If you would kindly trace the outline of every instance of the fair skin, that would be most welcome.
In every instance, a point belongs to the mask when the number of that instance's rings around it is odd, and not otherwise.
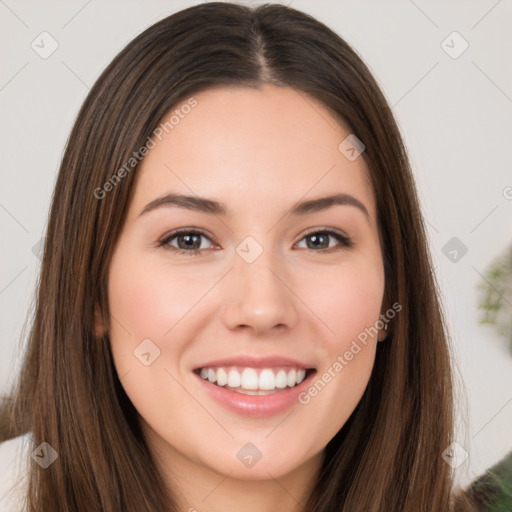
[[[364,329],[374,325],[383,311],[384,273],[379,241],[374,196],[363,157],[350,162],[337,147],[349,134],[319,102],[291,88],[266,85],[259,89],[218,87],[193,95],[198,104],[149,152],[138,169],[134,195],[109,268],[110,337],[116,368],[124,389],[140,415],[149,447],[183,511],[301,511],[322,463],[323,449],[349,418],[367,386],[374,362],[377,336],[370,336],[366,345],[333,378],[332,366]],[[290,357],[317,371],[308,372],[308,388],[331,367],[331,381],[306,404],[296,401],[281,412],[247,415],[228,408],[204,390],[211,385],[193,371],[203,364],[228,357],[246,355],[257,357]],[[213,214],[165,204],[141,214],[147,204],[171,192],[223,202],[228,214]],[[349,194],[363,205],[369,214],[348,203],[300,215],[285,215],[296,203],[335,194]],[[188,248],[183,236],[168,239],[172,231],[183,228],[206,231],[208,235],[196,236],[195,254],[180,254],[171,248]],[[250,264],[236,249],[250,235],[263,250]],[[144,353],[158,348],[161,354],[147,367],[133,353],[144,339],[151,340]],[[250,441],[262,456],[251,468],[236,455]],[[348,247],[331,235],[317,236],[328,228],[349,238],[354,245]],[[254,254],[257,246],[242,244],[245,251]],[[167,237],[167,246],[158,246]]]

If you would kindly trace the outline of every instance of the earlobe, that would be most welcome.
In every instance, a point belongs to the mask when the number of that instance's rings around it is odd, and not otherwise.
[[[384,329],[379,331],[377,338],[378,343],[379,342],[382,342],[386,340],[387,338],[387,329],[388,325],[386,324],[385,323]]]
[[[388,312],[390,308],[387,307],[388,301],[384,300],[383,302],[384,306],[384,313],[379,314],[379,322],[381,323],[381,327],[378,332],[377,339],[378,342],[382,342],[387,339],[391,329],[388,330],[388,326],[389,328],[391,319],[388,316]]]
[[[103,337],[105,334],[105,327],[104,325],[102,312],[99,306],[99,304],[96,304],[95,308],[94,323],[94,329],[95,335],[98,339],[99,338]]]
[[[390,335],[392,331],[391,319],[388,312],[391,308],[392,311],[391,298],[389,293],[389,289],[385,286],[383,299],[381,305],[381,314],[378,316],[381,321],[381,325],[384,324],[382,328],[380,328],[377,337],[377,341],[380,342],[386,341]]]

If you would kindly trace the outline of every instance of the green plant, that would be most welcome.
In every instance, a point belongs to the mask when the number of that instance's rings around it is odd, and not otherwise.
[[[483,324],[489,324],[495,326],[498,333],[507,339],[510,352],[512,353],[512,246],[511,244],[504,254],[495,259],[485,273],[484,280],[478,287],[481,293],[481,298],[478,305],[478,309],[483,310],[483,316],[478,323]]]
[[[512,451],[497,464],[487,471],[471,485],[470,493],[477,506],[477,509],[481,512],[510,512],[512,509]]]

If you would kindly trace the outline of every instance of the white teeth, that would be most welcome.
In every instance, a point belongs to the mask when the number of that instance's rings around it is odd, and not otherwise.
[[[287,387],[287,375],[285,371],[283,370],[279,370],[275,378],[275,387],[278,388],[282,389]]]
[[[235,388],[240,387],[241,383],[241,377],[240,373],[236,370],[233,369],[229,371],[227,385],[230,387]]]
[[[217,371],[217,384],[218,386],[222,386],[226,385],[228,381],[228,377],[226,372],[221,368],[220,367]]]
[[[287,383],[290,388],[296,384],[296,371],[293,369],[289,371],[287,375]]]
[[[275,377],[273,372],[269,369],[264,369],[261,373],[259,377],[258,383],[259,385],[259,389],[264,390],[270,390],[275,389]]]
[[[252,368],[245,368],[242,373],[241,378],[241,387],[245,389],[252,390],[258,389],[258,376],[256,371]]]
[[[278,389],[284,389],[288,387],[293,387],[303,382],[306,376],[306,370],[302,368],[283,368],[274,370],[269,368],[258,370],[254,368],[245,368],[241,369],[233,368],[201,368],[199,373],[202,378],[221,387],[236,388],[249,391],[264,391],[272,391]]]

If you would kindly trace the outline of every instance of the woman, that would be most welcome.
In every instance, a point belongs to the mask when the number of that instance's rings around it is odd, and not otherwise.
[[[6,438],[30,432],[34,450],[27,491],[26,510],[173,511],[177,510],[410,511],[442,511],[464,506],[442,454],[452,443],[453,402],[448,344],[413,179],[399,131],[384,97],[364,63],[340,37],[308,15],[277,4],[252,8],[226,3],[209,3],[181,11],[153,25],[129,44],[106,69],[88,95],[70,136],[58,177],[47,231],[36,311],[27,353],[14,397],[6,401],[1,414]]]

